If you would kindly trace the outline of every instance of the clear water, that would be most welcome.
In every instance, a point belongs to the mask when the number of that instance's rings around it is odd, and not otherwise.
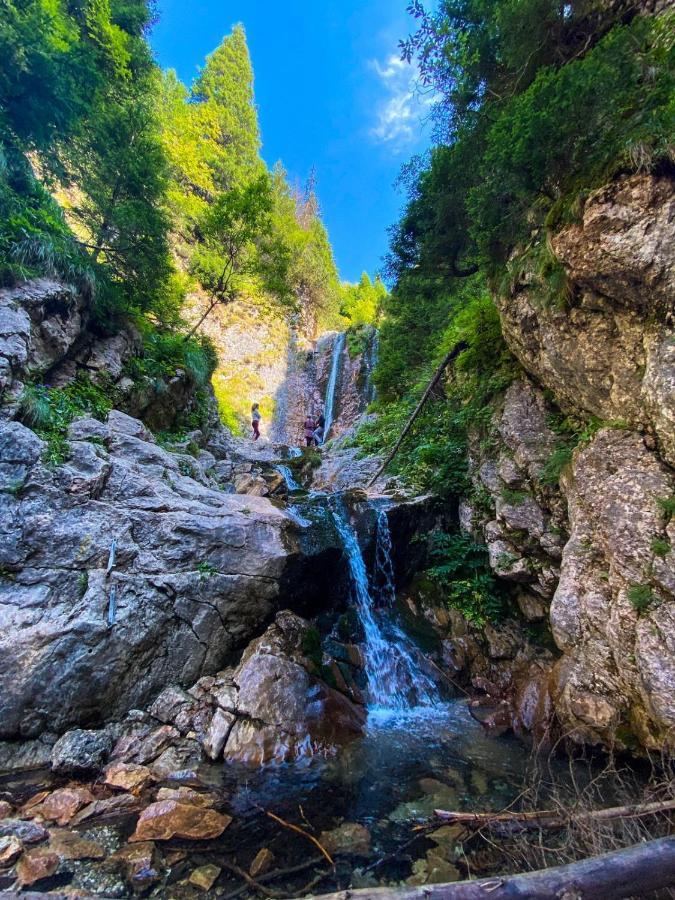
[[[336,390],[340,367],[340,362],[346,339],[346,334],[342,332],[336,336],[333,345],[331,367],[326,392],[324,407],[325,426],[324,431],[324,441],[328,439],[334,418]]]
[[[422,670],[416,660],[413,645],[407,637],[390,619],[390,596],[386,596],[382,609],[377,610],[371,590],[366,566],[356,533],[350,523],[346,507],[338,497],[330,504],[336,527],[341,537],[350,572],[353,602],[365,635],[363,648],[367,681],[367,698],[369,707],[400,711],[438,705],[440,698],[435,684]],[[376,583],[381,582],[386,593],[394,590],[390,551],[392,546],[385,513],[378,517],[378,543],[377,566],[380,577],[374,579]]]

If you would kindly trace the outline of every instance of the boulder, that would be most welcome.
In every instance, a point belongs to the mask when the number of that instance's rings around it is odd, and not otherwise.
[[[75,774],[97,772],[102,768],[111,751],[113,743],[110,733],[104,730],[98,731],[76,729],[65,733],[57,742],[52,749],[51,760],[52,770],[58,774]]]
[[[371,856],[371,835],[367,828],[361,824],[345,822],[334,830],[321,832],[319,841],[326,849],[330,855],[341,855],[367,857]]]
[[[97,435],[97,425],[75,424],[70,457],[63,466],[49,468],[40,461],[44,443],[26,426],[0,419],[0,478],[25,485],[24,491],[0,493],[0,571],[11,571],[11,578],[0,576],[0,680],[14,686],[0,695],[0,739],[33,738],[46,731],[58,733],[89,722],[122,718],[130,709],[148,706],[167,685],[186,687],[215,672],[269,620],[283,587],[289,601],[318,606],[326,599],[325,582],[339,566],[340,552],[335,536],[329,532],[308,536],[293,518],[263,497],[226,494],[183,472],[180,458],[157,445],[143,423],[115,410],[102,427],[106,447],[81,438]],[[113,538],[116,542],[114,568],[106,573]]]
[[[262,636],[249,645],[231,678],[239,689],[236,698],[237,721],[233,724],[225,745],[225,759],[243,761],[253,765],[260,765],[273,761],[287,761],[300,756],[334,752],[338,746],[362,734],[365,721],[365,711],[317,677],[314,665],[304,654],[305,637],[310,627],[306,621],[289,611],[283,611]]]

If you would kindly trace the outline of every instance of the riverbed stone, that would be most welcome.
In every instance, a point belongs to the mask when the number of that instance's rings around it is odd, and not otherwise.
[[[104,773],[104,781],[106,785],[134,793],[140,792],[153,781],[153,775],[148,767],[132,763],[127,763],[117,760],[107,766]]]
[[[269,871],[275,860],[275,855],[269,848],[265,847],[259,850],[252,862],[249,869],[249,874],[255,879]]]
[[[44,841],[48,838],[48,830],[38,823],[19,819],[5,819],[0,821],[0,838],[9,836],[13,836],[19,839],[25,844],[35,844]]]
[[[189,883],[203,891],[210,891],[215,884],[222,870],[218,866],[211,864],[207,864],[194,869],[191,873],[188,879]]]
[[[50,831],[49,849],[57,853],[62,860],[103,860],[106,856],[106,851],[101,843],[84,838],[76,832],[64,829]]]
[[[321,832],[319,841],[331,855],[342,855],[368,857],[371,855],[371,836],[369,830],[360,823],[345,822],[333,830]]]
[[[231,817],[212,810],[173,800],[164,800],[152,804],[141,813],[134,832],[129,839],[130,843],[146,841],[164,841],[176,837],[188,840],[204,840],[219,837],[232,821]]]
[[[30,809],[31,816],[37,816],[47,820],[53,821],[60,825],[65,825],[69,823],[80,809],[94,801],[94,797],[90,790],[83,786],[73,786],[59,789],[49,794],[38,804]]]
[[[160,879],[160,868],[156,846],[151,840],[132,844],[127,844],[120,848],[107,859],[106,867],[115,870],[121,871],[127,881],[135,891],[142,891],[157,883]]]
[[[54,874],[58,868],[60,861],[59,853],[47,848],[36,848],[25,852],[21,857],[16,867],[16,877],[22,887],[30,886],[37,882]]]
[[[19,857],[23,851],[23,842],[16,836],[11,835],[9,836],[0,837],[0,867],[4,867],[11,866]]]

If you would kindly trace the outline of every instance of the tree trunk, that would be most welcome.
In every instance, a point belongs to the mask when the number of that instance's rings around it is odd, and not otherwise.
[[[443,810],[435,810],[435,815],[444,821],[480,828],[487,826],[514,826],[519,829],[528,828],[562,828],[572,823],[604,821],[622,818],[639,818],[675,810],[675,799],[644,804],[634,804],[595,810],[587,810],[576,813],[572,812],[567,813],[551,810],[524,812],[479,813],[463,812],[451,812]]]
[[[350,890],[318,896],[323,900],[517,900],[560,900],[565,897],[576,900],[619,900],[630,897],[643,898],[651,892],[675,885],[675,837],[670,836],[566,865],[518,875],[415,887]]]

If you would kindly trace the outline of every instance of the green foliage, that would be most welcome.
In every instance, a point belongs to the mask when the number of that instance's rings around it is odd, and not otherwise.
[[[571,416],[554,415],[549,417],[548,425],[555,431],[559,438],[554,448],[544,464],[538,478],[540,485],[550,487],[557,487],[562,473],[572,460],[574,452],[577,448],[587,445],[604,423],[596,417],[590,417],[586,422]]]
[[[370,343],[373,339],[373,329],[367,325],[351,326],[346,333],[346,341],[349,357],[353,358],[366,352]]]
[[[501,496],[505,503],[512,505],[518,505],[523,503],[529,496],[528,492],[526,491],[514,489],[508,487],[504,487],[501,492]]]
[[[655,599],[651,587],[645,584],[632,584],[628,590],[628,598],[638,614],[645,612],[651,605]]]
[[[470,536],[463,534],[435,533],[432,539],[431,558],[436,564],[428,572],[429,576],[444,590],[448,606],[461,612],[467,620],[478,626],[500,621],[506,613],[506,599],[490,568],[486,547],[475,542]]]
[[[200,561],[197,565],[197,571],[198,571],[200,580],[203,580],[212,576],[213,575],[218,574],[218,569],[206,561]]]
[[[215,368],[217,360],[214,345],[205,335],[187,340],[182,333],[173,331],[162,331],[147,324],[142,327],[143,339],[143,347],[141,352],[129,360],[125,365],[125,374],[135,380],[146,378],[158,381],[174,377],[180,369],[187,371],[197,386],[204,387],[208,382]]]
[[[667,498],[658,498],[658,504],[667,523],[675,516],[675,495]]]
[[[79,373],[76,379],[64,388],[51,388],[44,385],[26,384],[20,402],[20,416],[23,422],[34,430],[47,444],[45,458],[50,464],[58,465],[67,458],[68,450],[66,437],[69,425],[76,418],[85,414],[101,420],[106,418],[114,403],[114,392],[93,383],[84,373]]]
[[[342,296],[340,307],[340,314],[350,322],[351,326],[376,325],[381,317],[383,304],[389,293],[379,277],[372,282],[368,274],[364,272],[357,284],[343,283],[341,288]]]
[[[668,539],[660,537],[655,537],[652,541],[650,547],[651,550],[654,555],[662,558],[666,557],[671,551],[671,545]]]
[[[380,341],[380,362],[376,371],[376,383],[381,393],[376,409],[379,414],[375,422],[368,422],[358,433],[354,441],[367,453],[383,452],[395,442],[442,356],[462,340],[469,346],[456,360],[443,389],[427,403],[414,428],[411,437],[404,443],[391,468],[391,472],[403,474],[413,486],[443,495],[467,494],[472,489],[468,474],[468,440],[470,431],[489,439],[495,401],[519,371],[503,341],[497,311],[489,295],[475,284],[473,297],[468,286],[446,304],[440,334],[425,334],[426,358],[412,377],[409,369],[405,381],[408,344],[404,336],[410,306],[400,318],[394,314],[383,326]],[[391,296],[395,303],[402,298],[397,288]]]

